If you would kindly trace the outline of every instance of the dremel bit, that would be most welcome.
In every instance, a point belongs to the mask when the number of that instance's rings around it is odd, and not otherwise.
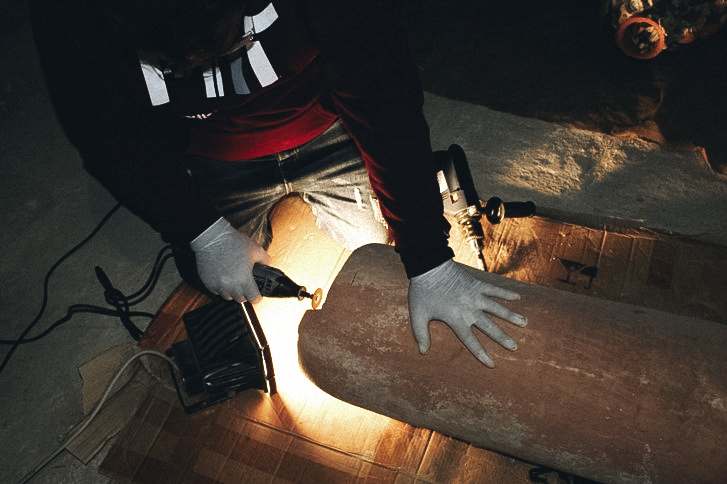
[[[280,298],[295,297],[300,300],[307,298],[311,299],[311,305],[314,310],[319,306],[322,299],[322,290],[319,288],[315,290],[313,294],[307,292],[306,287],[298,285],[279,269],[259,263],[256,263],[253,268],[253,276],[262,296],[267,297],[276,297]]]

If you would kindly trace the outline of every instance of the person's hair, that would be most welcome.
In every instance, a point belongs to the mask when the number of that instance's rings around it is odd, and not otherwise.
[[[223,54],[233,43],[242,26],[242,15],[247,0],[99,0],[102,15],[110,22],[111,27],[124,42],[134,49],[165,57],[170,63],[182,63],[191,56],[214,56]]]

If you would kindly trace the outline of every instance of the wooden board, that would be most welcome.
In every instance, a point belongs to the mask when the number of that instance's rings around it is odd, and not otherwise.
[[[686,483],[720,482],[727,471],[727,355],[727,326],[703,320],[529,284],[472,269],[476,277],[520,292],[522,300],[506,304],[529,319],[527,329],[502,324],[521,349],[510,353],[485,337],[479,338],[496,363],[494,371],[479,364],[444,325],[433,322],[431,350],[420,356],[409,327],[407,304],[407,280],[397,256],[389,246],[372,245],[355,250],[334,281],[322,310],[307,312],[299,327],[299,359],[304,372],[320,388],[339,399],[413,425],[427,428],[497,451],[602,482],[625,483],[675,482]]]

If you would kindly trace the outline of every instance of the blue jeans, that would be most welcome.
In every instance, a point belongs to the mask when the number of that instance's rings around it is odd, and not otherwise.
[[[368,243],[388,243],[388,231],[381,217],[377,200],[370,186],[368,175],[360,152],[339,120],[322,134],[302,146],[272,155],[238,162],[221,161],[192,156],[187,159],[188,168],[200,191],[212,199],[232,226],[244,232],[266,249],[272,240],[271,211],[281,198],[292,193],[298,193],[311,208],[319,228],[343,247],[352,250]]]

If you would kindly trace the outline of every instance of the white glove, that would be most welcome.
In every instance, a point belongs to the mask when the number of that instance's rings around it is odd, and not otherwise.
[[[523,328],[527,323],[526,318],[511,311],[489,298],[496,297],[508,300],[516,300],[520,298],[519,294],[481,281],[472,276],[461,266],[450,259],[439,266],[410,280],[408,297],[410,318],[414,335],[421,353],[426,353],[430,347],[429,320],[440,320],[450,327],[469,350],[485,365],[492,368],[495,364],[474,336],[472,326],[476,327],[507,349],[515,351],[518,345],[508,336],[484,312],[490,313]]]
[[[190,243],[196,257],[196,266],[200,278],[209,291],[228,300],[234,299],[239,302],[249,301],[254,302],[262,298],[252,274],[252,269],[255,263],[269,264],[270,257],[262,247],[247,236],[233,228],[225,218],[221,218]]]

